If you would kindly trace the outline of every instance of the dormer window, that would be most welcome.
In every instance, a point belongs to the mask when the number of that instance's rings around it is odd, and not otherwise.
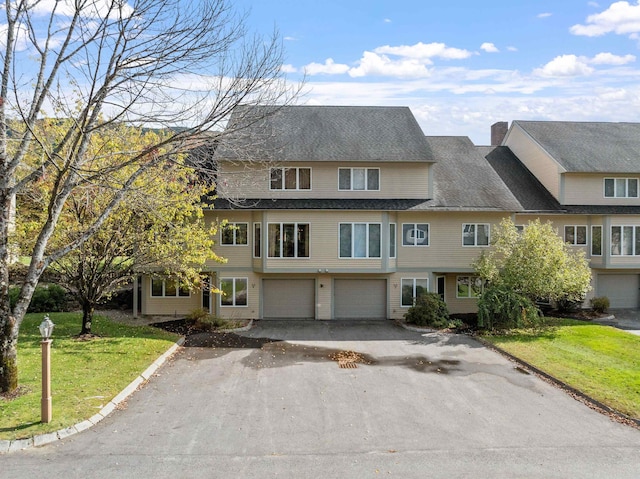
[[[378,191],[380,182],[380,170],[377,168],[339,168],[339,190],[343,190],[362,191],[367,190]]]
[[[639,198],[638,187],[638,178],[604,178],[604,196],[607,198]]]
[[[302,168],[292,167],[290,168],[270,168],[270,190],[311,190],[311,168]]]

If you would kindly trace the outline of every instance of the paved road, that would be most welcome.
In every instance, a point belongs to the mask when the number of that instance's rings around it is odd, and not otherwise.
[[[92,429],[50,445],[0,456],[0,478],[62,477],[67,478],[177,478],[190,477],[233,478],[407,478],[442,477],[543,478],[590,477],[638,478],[640,467],[640,431],[615,423],[537,378],[519,371],[508,361],[467,337],[417,333],[400,329],[389,322],[348,324],[321,322],[289,323],[264,321],[247,333],[247,343],[237,348],[186,348],[158,372],[158,376],[130,398],[126,409],[117,411]],[[329,357],[343,350],[357,351],[368,364],[359,364],[356,369],[341,368]]]

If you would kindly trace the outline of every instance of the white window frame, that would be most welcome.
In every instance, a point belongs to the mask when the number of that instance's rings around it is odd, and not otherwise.
[[[592,225],[591,227],[590,248],[590,252],[591,256],[602,256],[603,246],[602,239],[603,239],[602,235],[603,229],[602,225]],[[594,231],[596,230],[599,229],[600,231],[599,235],[600,237],[600,252],[598,253],[594,253],[594,247],[593,240],[595,237]]]
[[[394,260],[397,256],[397,223],[389,223],[389,257]]]
[[[312,167],[272,167],[269,171],[269,191],[312,191]],[[285,170],[296,170],[296,188],[286,188]],[[309,188],[300,188],[300,170],[304,170],[309,170]],[[273,186],[272,179],[273,171],[279,170],[281,175],[281,183],[279,188],[274,188]]]
[[[181,288],[180,282],[177,280],[169,278],[150,278],[150,297],[157,298],[191,298],[191,291],[188,289],[186,289],[187,294],[185,295],[179,293],[185,288]],[[154,295],[153,290],[153,285],[154,281],[162,281],[162,295]],[[166,295],[166,289],[167,281],[171,281],[175,283],[175,288],[176,292],[175,295]]]
[[[249,246],[249,222],[229,222],[220,229],[220,246]],[[237,234],[239,229],[238,226],[240,225],[244,225],[246,229],[246,243],[237,243]],[[233,243],[224,243],[224,229],[230,229],[233,233]]]
[[[603,196],[606,198],[611,198],[615,199],[620,198],[639,198],[640,192],[640,182],[638,178],[630,177],[611,177],[609,178],[604,178],[603,183]],[[633,181],[636,183],[636,192],[635,196],[629,196],[629,183]],[[613,181],[613,195],[607,195],[607,189],[606,187],[607,181]],[[618,195],[618,181],[624,181],[624,195]]]
[[[353,168],[344,168],[340,167],[342,168],[338,168],[338,191],[380,191],[381,177],[380,168],[355,167]],[[365,184],[363,189],[354,189],[354,170],[364,170],[364,176]],[[368,175],[369,170],[377,170],[378,174],[377,188],[370,188]],[[340,184],[340,172],[350,170],[349,183],[349,188],[342,188]]]
[[[588,239],[587,235],[588,233],[588,229],[586,225],[564,225],[564,242],[572,246],[584,246],[588,245]],[[578,228],[584,228],[584,243],[578,243]],[[573,241],[571,242],[567,240],[567,228],[574,228]]]
[[[426,277],[417,277],[415,278],[401,278],[400,285],[400,304],[402,308],[409,308],[414,305],[417,298],[416,293],[417,281],[426,281],[425,293],[429,293],[429,279]],[[410,305],[403,304],[403,300],[404,282],[407,281],[412,281],[412,304]]]
[[[462,247],[490,247],[490,223],[462,223]],[[465,236],[465,230],[467,226],[474,226],[474,244],[465,244],[464,240]],[[487,235],[487,244],[478,244],[478,226],[482,226],[486,227]]]
[[[311,239],[311,225],[307,222],[271,222],[267,224],[267,258],[274,259],[309,259],[311,256],[311,247],[310,243]],[[295,233],[296,231],[294,242],[294,256],[290,257],[283,256],[284,246],[283,238],[284,232],[284,225],[293,225]],[[300,225],[306,225],[308,230],[309,245],[307,245],[308,255],[306,256],[299,256],[297,230]],[[269,231],[271,225],[279,225],[279,256],[270,256],[271,246],[269,243],[271,241],[271,237]]]
[[[351,260],[356,259],[375,259],[377,260],[382,258],[382,249],[383,245],[382,236],[382,223],[376,222],[345,222],[338,224],[338,258],[341,259]],[[355,229],[355,225],[366,225],[365,233],[366,256],[354,256],[355,242],[354,233]],[[342,225],[351,225],[351,252],[350,256],[341,256],[341,241]],[[370,245],[369,241],[370,235],[370,225],[378,225],[380,228],[379,248],[380,256],[370,256]]]
[[[430,246],[430,223],[402,223],[402,247],[426,247]],[[416,244],[417,231],[425,232],[417,227],[420,225],[426,225],[427,229],[426,230],[426,243],[420,244]],[[413,244],[409,244],[405,243],[405,225],[413,225],[412,232]]]
[[[249,299],[248,295],[249,291],[249,285],[247,277],[221,277],[220,280],[219,288],[221,292],[219,296],[219,304],[221,308],[240,307],[249,307]],[[222,283],[225,281],[233,281],[232,292],[232,304],[222,304]],[[237,281],[241,281],[244,280],[246,287],[247,295],[245,300],[246,304],[236,304],[237,286],[236,288]]]
[[[482,284],[482,281],[479,276],[471,275],[458,275],[456,278],[456,299],[477,299],[480,295],[484,288],[484,284]],[[461,296],[459,289],[460,280],[466,277],[467,289],[469,295],[465,296]],[[474,288],[478,289],[478,281],[480,281],[479,291],[477,294],[473,294]]]
[[[260,221],[253,223],[253,258],[262,258],[262,246],[261,225]]]
[[[636,248],[636,243],[640,238],[640,225],[612,225],[610,231],[610,252],[612,256],[640,256],[640,247]],[[625,236],[624,231],[625,228],[630,228],[632,232],[631,237],[631,254],[625,253],[625,244],[624,240]],[[613,233],[614,228],[620,228],[619,253],[615,253],[613,249],[614,247],[614,243],[613,239],[614,231]]]

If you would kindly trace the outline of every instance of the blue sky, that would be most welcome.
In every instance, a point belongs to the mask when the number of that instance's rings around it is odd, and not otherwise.
[[[282,37],[286,53],[285,68],[291,80],[297,80],[306,72],[306,89],[298,103],[324,105],[409,105],[426,135],[467,135],[477,144],[488,144],[490,124],[503,120],[640,121],[640,0],[619,1],[553,0],[495,0],[483,2],[472,0],[431,1],[427,0],[364,1],[358,0],[235,0],[235,7],[250,10],[248,27],[266,34],[275,27]]]

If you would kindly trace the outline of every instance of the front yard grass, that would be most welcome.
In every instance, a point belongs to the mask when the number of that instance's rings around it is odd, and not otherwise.
[[[501,335],[488,335],[483,338],[516,357],[521,359],[602,403],[622,413],[634,418],[640,418],[640,337],[614,328],[575,320],[548,318],[548,326],[538,330],[517,330]]]
[[[150,327],[130,326],[112,321],[99,315],[95,317],[92,326],[93,333],[101,337],[88,341],[81,341],[75,338],[81,328],[81,315],[76,313],[54,313],[49,316],[55,324],[52,339],[51,356],[52,400],[53,406],[52,423],[40,424],[41,372],[41,340],[38,326],[43,318],[43,314],[27,314],[21,326],[18,349],[19,385],[21,394],[14,399],[0,398],[0,439],[9,440],[29,437],[66,428],[93,416],[171,346],[180,336]]]

